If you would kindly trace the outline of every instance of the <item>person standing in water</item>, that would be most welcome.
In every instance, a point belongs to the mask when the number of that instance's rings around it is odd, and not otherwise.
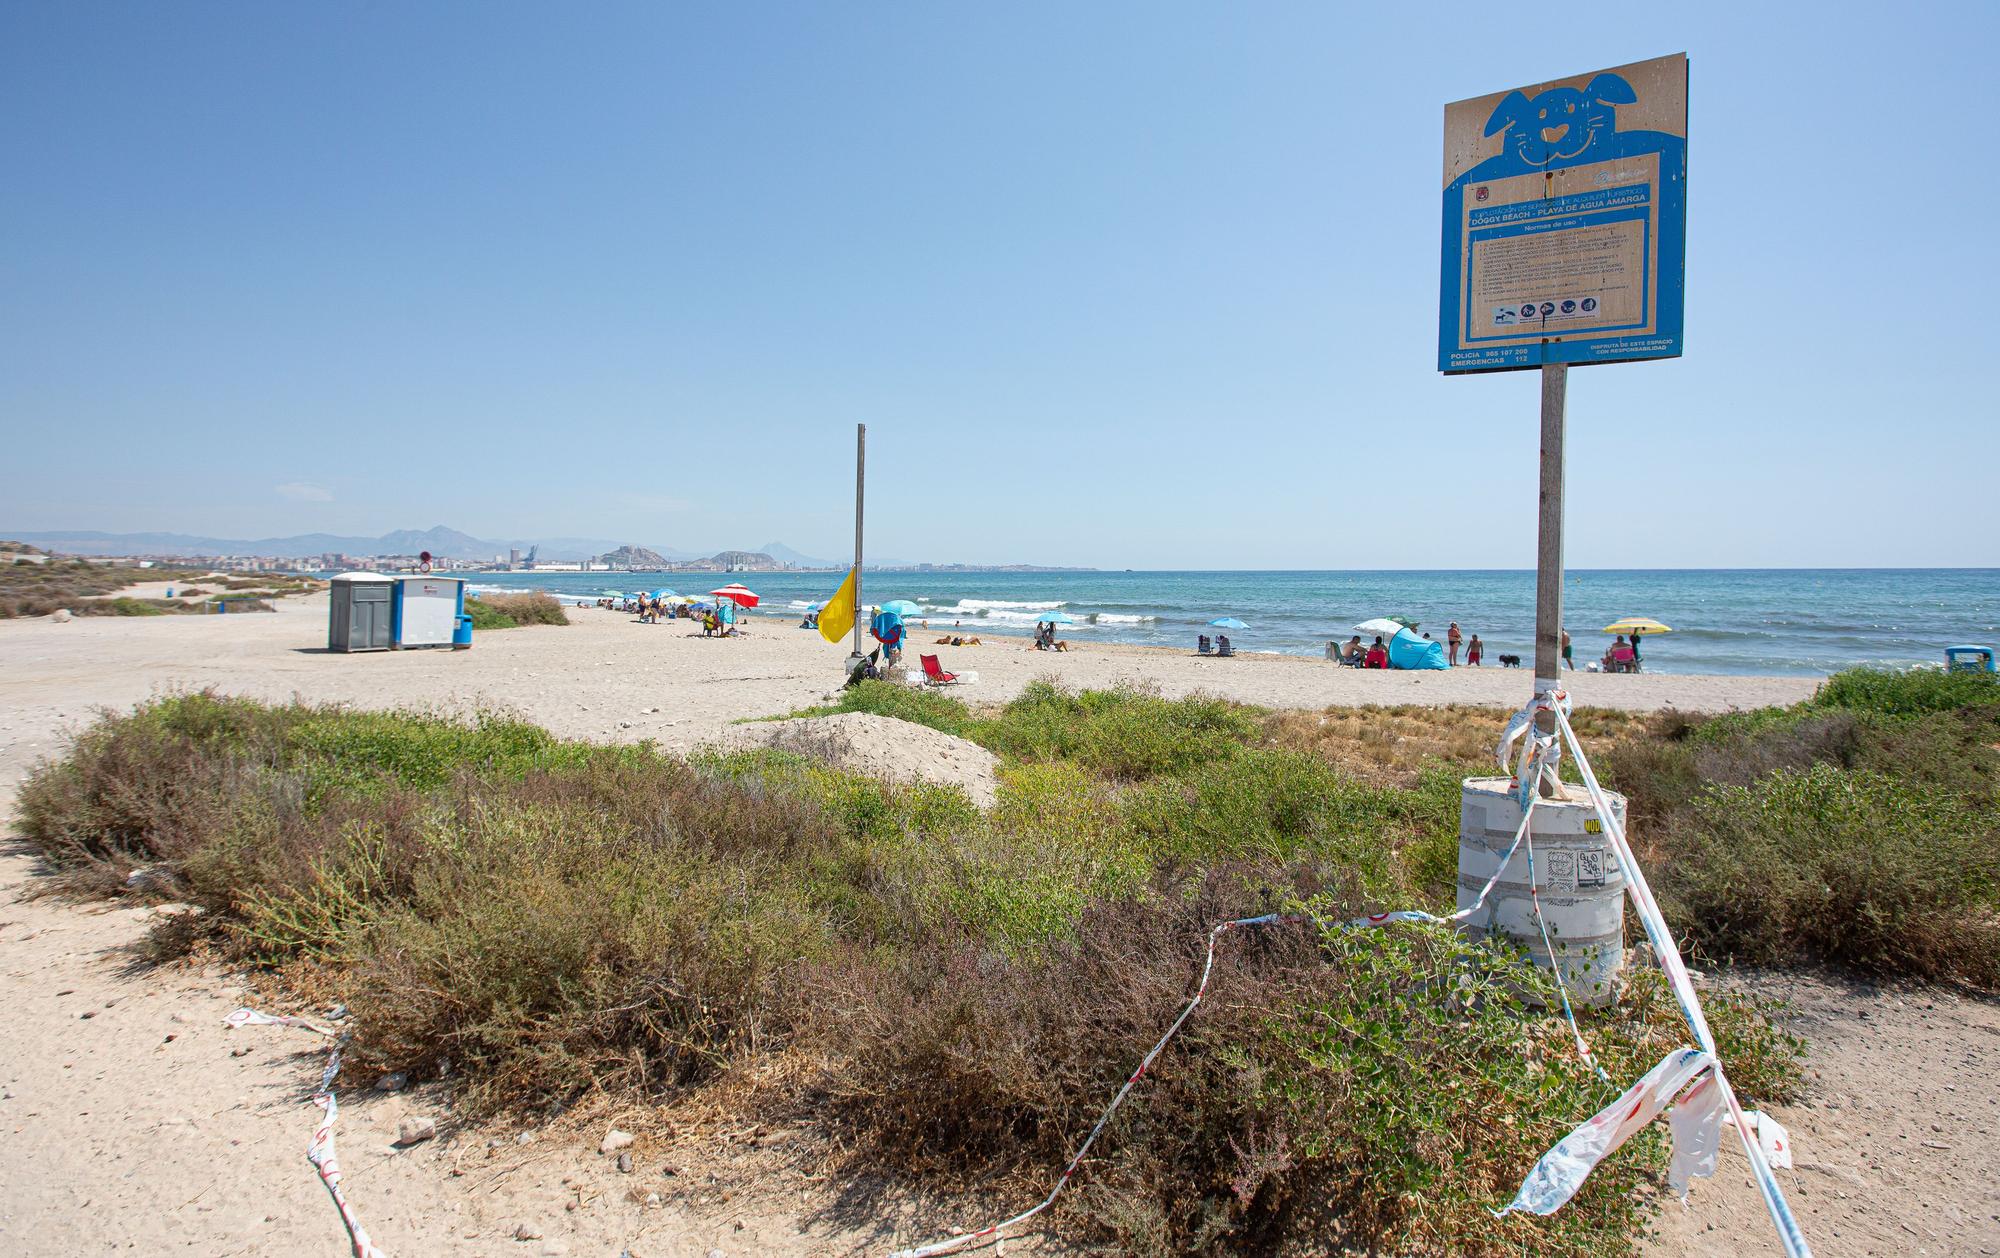
[[[1456,668],[1463,635],[1456,621],[1450,623],[1447,634],[1448,660],[1449,666]]]

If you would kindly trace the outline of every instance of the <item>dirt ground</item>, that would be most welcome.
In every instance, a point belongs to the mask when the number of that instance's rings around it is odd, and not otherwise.
[[[246,975],[215,969],[143,969],[131,955],[149,910],[35,898],[35,862],[18,849],[0,853],[0,1235],[0,1252],[32,1258],[93,1252],[329,1255],[346,1252],[333,1210],[302,1156],[316,1112],[307,1099],[325,1056],[317,1036],[289,1028],[223,1029],[223,1015],[259,998]],[[345,1079],[339,1134],[348,1195],[388,1254],[728,1255],[878,1254],[989,1221],[980,1204],[933,1202],[820,1178],[796,1133],[684,1124],[672,1133],[648,1113],[569,1114],[523,1132],[461,1128],[436,1091],[374,1091],[371,1079]],[[607,618],[596,632],[530,629],[485,636],[476,651],[348,658],[316,653],[325,601],[307,599],[276,615],[0,625],[0,824],[8,819],[17,782],[100,705],[125,706],[161,689],[206,684],[280,700],[296,692],[366,703],[421,702],[454,709],[502,703],[563,733],[688,744],[739,715],[778,713],[819,697],[824,677],[784,653],[723,655],[749,643],[679,642],[670,627],[631,627]],[[1717,976],[1793,1001],[1792,1024],[1811,1040],[1812,1097],[1775,1113],[1793,1133],[1798,1168],[1780,1175],[1816,1253],[1827,1255],[2000,1253],[2000,1004],[1943,991],[1866,987],[1815,975]],[[1716,1179],[1696,1182],[1689,1207],[1668,1202],[1647,1252],[1655,1257],[1778,1253],[1740,1153],[1726,1147]],[[612,1121],[639,1134],[629,1175],[597,1146]],[[401,1150],[394,1143],[401,1120],[434,1118],[439,1137]],[[711,653],[670,677],[655,661],[668,652]],[[1031,1234],[1006,1245],[1011,1254],[1055,1254],[1060,1248]],[[469,658],[489,661],[480,675],[451,671]]]

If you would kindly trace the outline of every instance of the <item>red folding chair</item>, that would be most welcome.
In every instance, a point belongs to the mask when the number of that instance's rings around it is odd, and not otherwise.
[[[938,655],[920,655],[920,660],[927,684],[943,685],[948,684],[958,684],[957,674],[943,670]]]

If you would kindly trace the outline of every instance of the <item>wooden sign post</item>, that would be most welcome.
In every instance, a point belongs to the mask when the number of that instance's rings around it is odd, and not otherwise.
[[[1563,551],[1565,468],[1564,457],[1567,363],[1546,363],[1541,368],[1539,507],[1537,566],[1535,654],[1535,691],[1537,695],[1559,688],[1562,665],[1560,643],[1562,630],[1564,566]],[[1550,735],[1556,733],[1555,716],[1551,710],[1537,713],[1537,730]],[[1539,786],[1544,798],[1554,794],[1554,785],[1544,780]]]

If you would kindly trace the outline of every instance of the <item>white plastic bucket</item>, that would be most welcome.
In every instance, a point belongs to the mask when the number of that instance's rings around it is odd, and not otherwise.
[[[1481,909],[1465,922],[1465,929],[1479,933],[1499,933],[1524,946],[1538,965],[1551,969],[1558,964],[1573,1003],[1600,1006],[1615,1001],[1624,964],[1623,913],[1626,875],[1583,788],[1565,785],[1561,797],[1537,801],[1533,816],[1534,871],[1543,919],[1555,948],[1553,957],[1538,925],[1530,892],[1529,854],[1525,841],[1515,853]],[[1457,901],[1460,910],[1471,905],[1500,864],[1520,824],[1521,812],[1509,778],[1473,778],[1463,781]],[[1622,795],[1606,793],[1622,824],[1626,805]]]

